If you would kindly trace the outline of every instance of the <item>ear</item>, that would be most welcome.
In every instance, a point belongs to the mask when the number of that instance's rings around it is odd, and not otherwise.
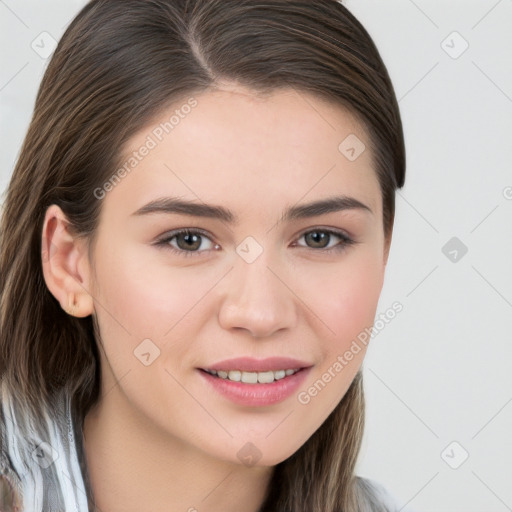
[[[86,317],[94,312],[94,301],[89,292],[92,283],[90,268],[85,240],[73,236],[68,228],[69,223],[61,209],[56,205],[52,205],[46,210],[42,233],[42,264],[44,279],[49,290],[68,314],[78,317]]]

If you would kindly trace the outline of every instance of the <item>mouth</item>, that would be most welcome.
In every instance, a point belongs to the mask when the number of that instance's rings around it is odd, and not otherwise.
[[[198,372],[202,377],[206,385],[235,404],[248,407],[258,407],[275,405],[291,397],[304,383],[310,373],[312,366],[302,367],[286,367],[278,369],[272,362],[273,369],[265,369],[265,371],[256,371],[247,369],[251,364],[238,367],[242,369],[229,369],[221,370],[222,366],[218,366],[217,369],[207,368],[197,368]],[[234,368],[234,364],[229,365]]]
[[[241,382],[245,384],[269,384],[289,377],[305,369],[306,368],[292,368],[288,369],[261,371],[225,370],[219,370],[201,369],[202,371],[220,379],[236,382]]]

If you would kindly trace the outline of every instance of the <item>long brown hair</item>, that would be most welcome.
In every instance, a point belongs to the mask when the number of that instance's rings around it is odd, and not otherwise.
[[[72,394],[75,412],[82,421],[90,407],[100,398],[100,368],[95,317],[77,318],[66,314],[46,287],[42,272],[41,235],[45,210],[53,203],[61,207],[74,233],[86,239],[92,248],[102,202],[92,192],[104,185],[118,168],[123,144],[161,111],[180,100],[213,88],[222,80],[242,84],[261,94],[288,87],[332,101],[347,108],[367,129],[371,144],[371,154],[383,197],[383,227],[386,239],[390,239],[395,213],[395,190],[405,183],[405,150],[399,108],[388,72],[369,33],[338,0],[92,0],[82,10],[64,33],[50,61],[39,88],[32,120],[6,193],[0,228],[0,375],[28,413],[38,416],[43,406],[50,408],[52,392],[65,388]],[[362,374],[359,370],[348,391],[324,423],[294,455],[276,466],[262,512],[365,511],[364,503],[379,510],[354,472],[364,429],[364,400]]]

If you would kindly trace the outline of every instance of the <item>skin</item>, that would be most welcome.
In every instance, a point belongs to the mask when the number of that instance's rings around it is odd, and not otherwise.
[[[243,87],[226,84],[221,89],[194,96],[199,104],[104,198],[93,259],[89,262],[85,242],[72,236],[60,207],[53,205],[46,211],[42,240],[53,245],[56,254],[43,264],[46,285],[64,309],[75,296],[74,316],[96,315],[101,331],[102,398],[84,419],[84,446],[96,504],[103,511],[170,511],[257,511],[262,503],[274,465],[291,456],[317,430],[344,395],[364,359],[366,346],[307,404],[300,404],[296,393],[280,403],[264,407],[239,406],[220,395],[201,378],[197,369],[231,357],[291,356],[314,365],[301,391],[306,390],[344,354],[358,334],[373,325],[391,240],[384,240],[381,193],[368,148],[352,162],[338,150],[339,143],[353,132],[369,149],[369,140],[364,129],[344,108],[287,88],[262,99]],[[241,219],[237,226],[213,219],[161,213],[137,217],[130,214],[147,203],[166,195],[227,207]],[[280,222],[285,207],[331,197],[333,192],[353,197],[370,206],[372,213],[357,209],[334,212],[299,220]],[[200,228],[210,234],[199,241],[189,258],[183,236],[167,243],[182,253],[153,245],[164,234],[176,228]],[[329,228],[345,231],[357,242],[341,251],[324,252],[344,241],[333,235],[326,241],[316,243],[303,235],[313,230]],[[153,129],[172,115],[176,105],[128,141],[127,154],[140,148]],[[147,367],[134,356],[134,350],[147,337],[160,349],[160,355]],[[264,248],[262,254],[249,264],[235,250],[250,235]],[[243,465],[236,453],[250,441],[262,454],[256,465]]]

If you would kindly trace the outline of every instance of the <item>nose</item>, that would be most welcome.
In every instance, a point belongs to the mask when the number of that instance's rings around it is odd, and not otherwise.
[[[228,330],[236,330],[241,329],[247,331],[254,337],[270,337],[279,330],[290,329],[294,327],[297,321],[296,298],[293,292],[293,285],[288,273],[282,270],[275,270],[276,264],[269,265],[269,259],[263,256],[267,254],[263,252],[254,262],[248,263],[242,259],[236,261],[235,266],[224,283],[224,294],[219,313],[219,322],[222,328]]]

